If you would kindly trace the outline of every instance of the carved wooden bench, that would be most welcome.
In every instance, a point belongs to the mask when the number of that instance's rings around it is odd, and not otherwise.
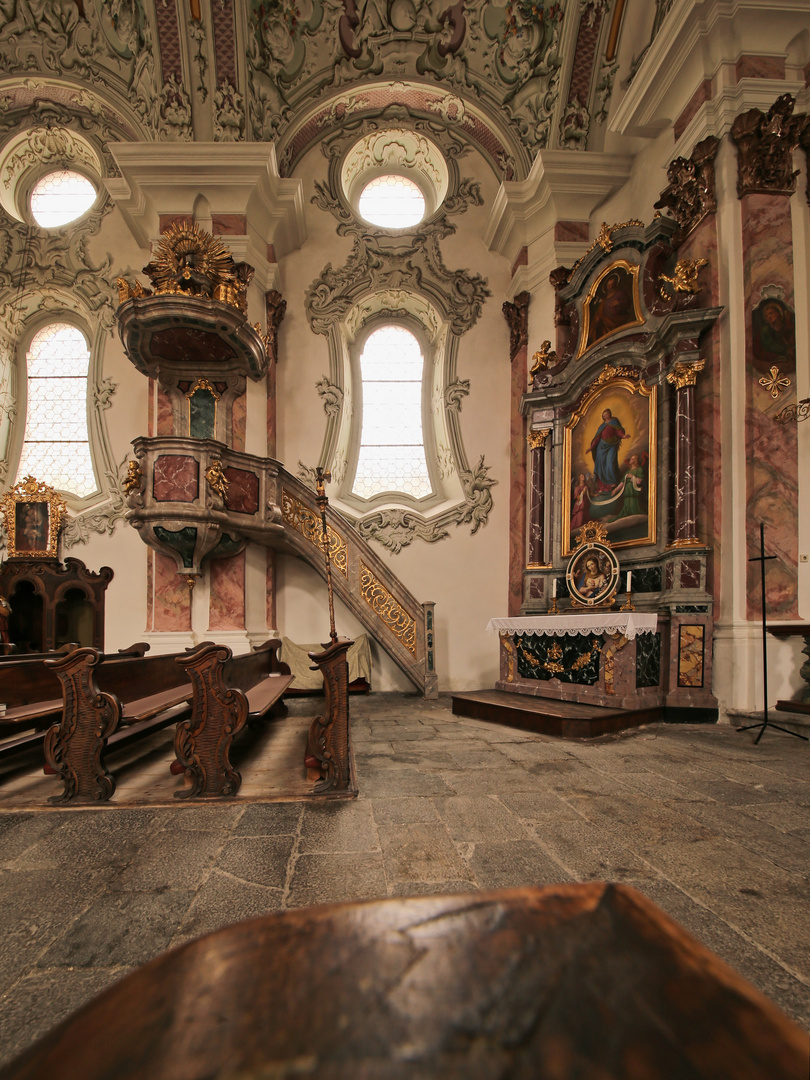
[[[115,791],[115,780],[105,769],[104,752],[119,749],[133,741],[178,720],[192,698],[192,688],[184,669],[175,662],[176,654],[134,658],[106,658],[97,649],[83,648],[61,659],[46,662],[62,683],[63,695],[63,718],[46,732],[44,744],[46,761],[54,769],[64,786],[63,792],[49,801],[106,801]]]
[[[288,666],[278,661],[277,653],[280,642],[274,639],[252,652],[234,658],[230,647],[206,643],[188,655],[177,658],[177,663],[185,669],[193,687],[192,716],[178,724],[175,740],[175,752],[180,766],[190,781],[190,786],[174,795],[178,798],[235,796],[241,785],[241,775],[230,762],[230,749],[234,738],[246,723],[258,723],[277,712],[283,694],[293,680]]]
[[[0,667],[0,702],[7,707],[0,717],[0,760],[6,760],[23,751],[42,744],[48,727],[61,716],[63,704],[62,687],[58,677],[46,660],[58,659],[62,655],[69,655],[79,649],[75,644],[50,653],[12,655],[4,658]],[[115,660],[143,655],[150,645],[144,643],[137,643],[109,658]]]

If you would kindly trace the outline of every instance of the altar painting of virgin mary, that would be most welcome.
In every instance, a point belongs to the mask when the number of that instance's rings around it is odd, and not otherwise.
[[[630,378],[620,377],[601,383],[599,379],[585,395],[579,409],[575,411],[564,432],[563,523],[563,555],[569,554],[573,548],[572,539],[577,530],[591,520],[604,524],[612,547],[632,546],[656,542],[656,387],[643,387]]]

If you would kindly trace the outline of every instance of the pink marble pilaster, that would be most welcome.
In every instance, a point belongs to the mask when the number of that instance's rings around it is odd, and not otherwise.
[[[797,597],[798,573],[798,448],[796,424],[777,424],[773,417],[786,405],[796,401],[795,337],[783,334],[787,348],[773,369],[791,383],[774,398],[769,388],[760,384],[760,378],[769,379],[770,363],[755,352],[753,311],[767,297],[774,296],[792,309],[794,305],[794,275],[790,202],[787,196],[751,194],[741,199],[746,327],[745,377],[746,381],[746,534],[749,559],[759,555],[759,525],[764,523],[767,554],[777,556],[766,568],[766,603],[769,619],[798,619]],[[752,620],[761,618],[759,563],[747,563],[747,617]]]
[[[188,435],[188,430],[180,431],[174,431],[174,416],[171,398],[158,384],[156,388],[156,435],[161,436]]]
[[[276,402],[276,375],[275,364],[271,361],[269,365],[266,378],[267,398],[267,452],[270,457],[276,457],[277,429]]]
[[[191,631],[191,600],[189,587],[185,580],[177,571],[176,561],[158,551],[154,554],[153,595],[153,613],[152,630],[157,631]]]
[[[209,631],[245,629],[245,551],[230,557],[212,560],[209,565]]]
[[[508,612],[510,617],[519,614],[523,599],[523,574],[525,563],[526,537],[526,454],[525,421],[520,410],[520,401],[526,386],[527,374],[528,346],[524,346],[519,349],[511,363],[511,386],[510,401],[511,415],[510,464],[510,497],[509,510],[510,526],[509,549],[509,583]]]
[[[245,449],[246,421],[246,395],[244,392],[234,399],[232,411],[232,448],[242,453]]]
[[[275,588],[276,568],[276,553],[269,547],[266,551],[266,620],[268,628],[273,629],[277,629],[276,594]]]

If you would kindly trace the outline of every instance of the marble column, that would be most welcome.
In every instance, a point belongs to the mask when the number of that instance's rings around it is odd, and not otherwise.
[[[706,366],[703,359],[689,362],[677,362],[667,377],[667,381],[676,388],[675,468],[674,473],[675,488],[673,502],[674,536],[669,548],[702,546],[697,534],[696,425],[695,389],[698,374]]]
[[[529,530],[528,547],[528,561],[527,568],[532,569],[548,566],[545,556],[545,490],[546,468],[546,441],[552,429],[548,428],[543,430],[530,431],[527,440],[530,450]]]

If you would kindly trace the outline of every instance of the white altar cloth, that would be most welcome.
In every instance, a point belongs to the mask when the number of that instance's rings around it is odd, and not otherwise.
[[[492,618],[487,625],[487,632],[508,636],[536,635],[573,636],[578,635],[619,633],[630,641],[639,634],[654,633],[657,629],[657,614],[625,611],[614,611],[532,616],[508,618]]]

